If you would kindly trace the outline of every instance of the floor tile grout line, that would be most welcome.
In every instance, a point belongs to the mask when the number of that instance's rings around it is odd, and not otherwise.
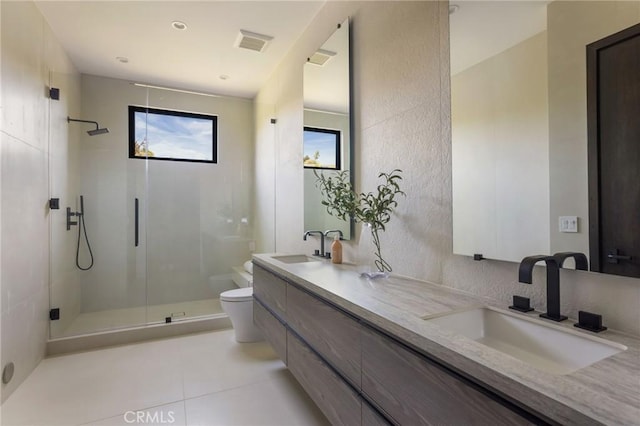
[[[185,426],[188,426],[189,424],[188,414],[186,404],[186,399],[183,399],[182,401],[183,405],[184,419]]]
[[[265,377],[259,380],[234,386],[228,388],[222,389],[213,392],[209,392],[199,395],[186,398],[186,394],[184,400],[186,405],[186,401],[196,399],[221,393],[239,389],[251,386],[270,381],[275,379],[275,377]]]

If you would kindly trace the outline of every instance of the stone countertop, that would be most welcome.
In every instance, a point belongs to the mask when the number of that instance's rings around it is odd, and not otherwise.
[[[287,264],[272,258],[277,254],[254,254],[253,262],[272,271],[336,305],[475,381],[508,398],[517,401],[561,424],[574,425],[600,424],[615,425],[640,425],[640,340],[611,329],[597,334],[575,328],[571,320],[552,325],[570,329],[572,333],[582,333],[625,345],[629,349],[569,374],[555,375],[538,369],[524,362],[463,336],[453,334],[423,318],[479,306],[490,306],[506,310],[507,306],[499,306],[481,298],[438,285],[396,275],[372,281],[361,277],[355,265],[346,264],[335,265],[327,261],[319,261]],[[544,323],[549,323],[538,318],[539,311],[526,314],[517,314],[533,317]]]

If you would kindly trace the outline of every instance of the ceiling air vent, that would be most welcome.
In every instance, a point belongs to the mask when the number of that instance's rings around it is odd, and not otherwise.
[[[309,59],[308,57],[308,63],[320,66],[324,66],[332,57],[336,55],[336,52],[334,52],[322,49],[317,50]]]
[[[273,40],[273,37],[251,32],[244,30],[240,30],[240,33],[236,41],[235,46],[241,48],[255,51],[260,52],[264,51],[269,41]]]

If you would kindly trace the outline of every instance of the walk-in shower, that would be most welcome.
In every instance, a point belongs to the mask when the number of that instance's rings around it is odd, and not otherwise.
[[[220,305],[219,294],[235,287],[232,279],[233,267],[241,266],[249,259],[254,248],[251,211],[253,172],[248,166],[252,161],[252,139],[253,109],[251,101],[176,92],[132,85],[129,81],[86,75],[54,75],[51,86],[59,87],[66,103],[51,101],[51,149],[50,164],[51,198],[58,198],[70,211],[51,209],[51,261],[50,308],[59,312],[50,323],[50,335],[53,340],[100,335],[105,332],[139,330],[176,329],[194,322],[228,321]],[[211,151],[211,135],[216,135],[215,155],[218,162],[195,161],[200,152]],[[93,129],[85,133],[82,126],[60,126],[62,120],[91,124]],[[199,120],[198,114],[214,117],[221,126],[205,131],[215,120]],[[144,114],[154,109],[175,111],[173,116]],[[147,149],[130,153],[130,137]],[[95,117],[103,124],[108,123],[108,131],[95,121],[75,119],[70,117]],[[177,132],[176,128],[198,130],[193,137]],[[67,231],[66,221],[77,222],[78,230]],[[143,113],[128,116],[131,105]],[[204,143],[198,137],[208,134]]]

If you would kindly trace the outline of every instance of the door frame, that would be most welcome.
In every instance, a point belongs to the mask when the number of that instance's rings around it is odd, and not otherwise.
[[[622,42],[634,37],[640,35],[640,23],[592,43],[586,46],[587,66],[587,128],[588,150],[588,178],[589,212],[589,243],[590,271],[601,272],[601,262],[602,248],[600,243],[601,239],[600,214],[600,147],[601,143],[599,135],[600,131],[599,122],[600,99],[598,95],[599,83],[598,67],[599,63],[599,51],[603,49]]]

